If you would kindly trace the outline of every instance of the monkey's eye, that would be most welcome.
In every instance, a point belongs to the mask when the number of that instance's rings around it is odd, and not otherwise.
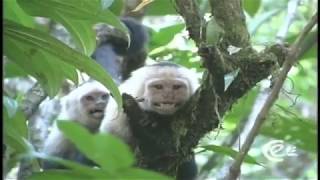
[[[181,88],[183,86],[179,84],[175,84],[177,85],[173,85],[173,89],[176,90]]]
[[[155,88],[158,89],[163,89],[163,86],[160,84],[156,84],[152,86]]]
[[[100,97],[104,100],[108,99],[108,94],[104,94]]]
[[[94,97],[89,95],[84,97],[86,98],[85,99],[88,101],[93,101],[94,99]]]

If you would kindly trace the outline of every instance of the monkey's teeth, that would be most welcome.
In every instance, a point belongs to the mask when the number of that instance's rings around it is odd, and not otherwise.
[[[174,104],[169,102],[164,102],[161,104],[169,105]]]
[[[92,116],[99,119],[103,117],[104,115],[104,110],[98,109],[93,109],[95,110],[91,110],[90,113]]]
[[[174,104],[169,103],[171,104],[167,103],[161,103],[160,106],[162,108],[173,108],[174,106]]]
[[[92,110],[91,113],[103,113],[104,110],[96,109],[94,110]]]

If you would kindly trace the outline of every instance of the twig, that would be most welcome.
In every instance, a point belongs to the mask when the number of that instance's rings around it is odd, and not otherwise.
[[[283,65],[283,67],[275,84],[270,95],[269,96],[263,107],[259,113],[255,121],[254,125],[244,143],[239,153],[232,164],[229,170],[229,174],[224,179],[232,180],[237,178],[239,174],[241,165],[253,142],[266,118],[265,118],[270,109],[278,97],[281,88],[286,78],[287,74],[293,65],[297,60],[298,55],[301,47],[300,47],[304,40],[306,36],[317,22],[317,12],[305,27],[299,36],[294,43],[290,48],[288,55]]]

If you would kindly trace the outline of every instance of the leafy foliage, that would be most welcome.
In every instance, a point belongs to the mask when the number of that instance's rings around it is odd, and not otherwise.
[[[22,155],[30,150],[30,146],[26,140],[28,133],[27,127],[25,123],[25,118],[23,112],[19,109],[18,104],[15,100],[10,98],[6,96],[4,96],[3,103],[3,114],[4,124],[3,122],[4,128],[4,141],[6,149],[5,148],[5,153],[4,160],[7,166],[5,170],[3,171],[7,172],[16,165],[16,164],[20,159],[21,155]]]
[[[12,21],[16,22],[28,27],[34,27],[34,22],[33,17],[30,16],[23,11],[17,3],[16,0],[5,0],[4,3],[4,16],[8,19]]]
[[[146,10],[146,14],[150,16],[157,16],[171,14],[177,14],[177,13],[174,8],[174,4],[173,1],[169,0],[155,0],[147,6]]]
[[[99,81],[108,87],[118,102],[121,102],[120,94],[117,90],[116,86],[112,79],[103,68],[89,58],[78,53],[57,40],[42,32],[36,30],[21,26],[18,24],[5,20],[5,38],[6,44],[5,42],[4,50],[9,59],[22,67],[24,67],[28,73],[36,77],[46,90],[51,97],[57,93],[64,78],[67,78],[77,82],[77,76],[74,67],[84,71],[93,78]],[[30,60],[30,64],[25,64],[25,60],[26,56]],[[44,71],[43,67],[52,68]],[[60,69],[54,67],[64,67]],[[15,52],[12,50],[14,49],[18,50]],[[59,53],[64,51],[64,54]],[[75,67],[70,66],[69,64],[73,65]]]
[[[109,24],[123,31],[128,33],[126,28],[108,9],[104,9],[101,5],[98,0],[92,0],[90,1],[86,0],[81,2],[74,0],[65,1],[61,0],[33,1],[35,0],[18,0],[19,5],[28,13],[33,16],[47,17],[57,21],[63,24],[69,31],[77,43],[82,52],[87,55],[91,55],[95,47],[95,33],[92,27],[93,24],[99,22],[104,22]]]
[[[31,153],[32,156],[56,162],[70,168],[70,170],[47,170],[43,172],[33,174],[30,178],[31,180],[47,178],[52,179],[56,178],[71,179],[82,178],[95,179],[122,179],[131,178],[138,179],[153,178],[161,180],[168,180],[172,179],[154,172],[148,171],[133,167],[134,163],[134,157],[128,146],[119,139],[110,135],[104,134],[92,134],[86,129],[77,123],[68,121],[58,121],[58,126],[67,138],[76,145],[76,147],[90,159],[97,163],[102,168],[96,169],[75,163],[71,161],[49,156],[35,152]]]
[[[157,47],[163,46],[168,44],[174,38],[175,34],[179,33],[185,26],[184,24],[177,24],[170,26],[163,28],[162,28],[157,32],[155,32],[153,31],[151,40],[149,46],[150,51]]]
[[[203,148],[208,151],[211,151],[222,155],[226,155],[230,157],[235,158],[238,152],[234,150],[231,148],[223,146],[212,145],[209,145],[205,146],[200,146]],[[244,160],[244,162],[252,164],[260,165],[252,156],[248,155],[247,154]]]

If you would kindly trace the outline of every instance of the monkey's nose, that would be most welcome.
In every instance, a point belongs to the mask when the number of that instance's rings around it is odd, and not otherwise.
[[[98,102],[100,103],[96,103],[96,107],[100,109],[102,109],[106,107],[106,103],[102,102]]]
[[[164,99],[167,100],[173,100],[174,97],[172,93],[164,93],[163,96]]]

